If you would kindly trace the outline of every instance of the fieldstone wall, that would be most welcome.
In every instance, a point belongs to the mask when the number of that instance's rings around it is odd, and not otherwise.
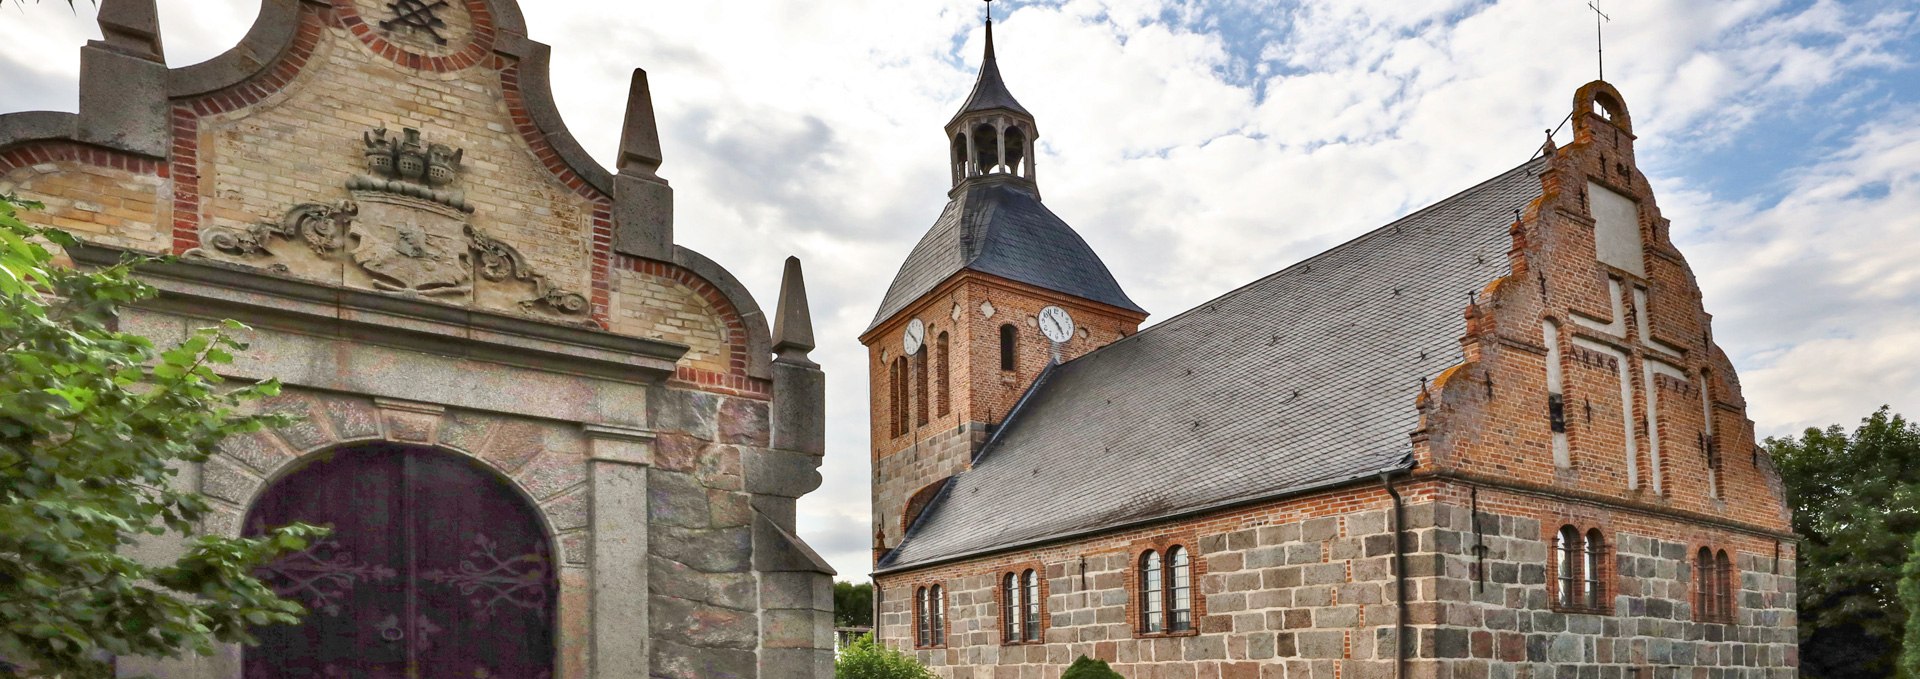
[[[832,675],[832,585],[831,574],[782,561],[779,557],[799,542],[793,537],[793,500],[818,485],[817,461],[803,452],[771,449],[768,402],[681,389],[659,389],[650,394],[649,418],[656,433],[655,465],[649,470],[648,514],[653,534],[648,558],[653,629],[653,676],[665,679],[707,679],[717,677],[815,677]],[[774,482],[756,477],[773,467],[805,471]]]
[[[1055,677],[1080,654],[1106,660],[1127,677],[1334,677],[1391,677],[1391,637],[1394,612],[1387,494],[1377,486],[1224,512],[1183,523],[1125,531],[1086,540],[878,577],[882,596],[878,635],[889,644],[911,652],[941,676],[959,679]],[[1183,633],[1148,635],[1139,630],[1138,559],[1145,549],[1164,551],[1175,544],[1193,552],[1194,630]],[[1036,567],[1045,575],[1042,644],[1003,644],[1000,630],[999,577]],[[948,589],[948,632],[944,648],[915,648],[913,593],[935,583]]]
[[[878,632],[887,643],[913,654],[942,678],[1053,678],[1080,654],[1103,659],[1128,678],[1293,678],[1386,679],[1393,676],[1397,617],[1392,506],[1378,487],[1361,488],[1206,516],[1179,523],[879,577],[883,605]],[[1407,613],[1406,677],[1420,678],[1525,679],[1767,678],[1796,676],[1793,547],[1767,538],[1636,513],[1427,480],[1403,487]],[[1140,550],[1175,544],[1195,549],[1196,631],[1186,635],[1139,635],[1136,570]],[[1612,545],[1603,581],[1611,595],[1605,612],[1565,612],[1552,606],[1551,534],[1565,523],[1602,530]],[[1038,565],[1047,585],[1042,644],[1004,644],[1000,634],[999,576]],[[1691,557],[1702,545],[1736,554],[1735,624],[1695,621]],[[941,647],[916,648],[913,592],[935,583],[947,589],[948,633]],[[1478,531],[1471,517],[1475,500],[1480,504]]]
[[[1794,556],[1790,543],[1635,514],[1587,508],[1482,490],[1477,526],[1469,505],[1434,504],[1416,508],[1420,551],[1410,558],[1409,571],[1423,596],[1408,610],[1416,629],[1416,676],[1491,678],[1592,677],[1637,679],[1659,677],[1765,678],[1798,676]],[[1565,524],[1604,532],[1609,547],[1602,581],[1610,595],[1599,612],[1558,610],[1553,602],[1552,534]],[[1735,614],[1731,624],[1698,621],[1693,603],[1697,574],[1692,557],[1703,546],[1733,554]],[[1475,544],[1485,546],[1485,559],[1475,558]]]

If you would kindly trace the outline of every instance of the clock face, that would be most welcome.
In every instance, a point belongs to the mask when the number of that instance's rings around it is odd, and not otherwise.
[[[1047,338],[1056,343],[1063,343],[1071,339],[1074,331],[1074,323],[1069,314],[1062,308],[1055,306],[1048,306],[1039,312],[1038,321],[1040,328]]]
[[[919,319],[912,319],[903,334],[903,349],[909,355],[917,354],[924,344],[926,329],[924,323]]]

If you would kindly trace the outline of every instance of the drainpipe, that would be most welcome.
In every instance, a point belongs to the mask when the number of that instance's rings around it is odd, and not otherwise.
[[[1404,523],[1404,509],[1403,498],[1393,484],[1390,472],[1380,474],[1380,480],[1393,501],[1393,508],[1390,531],[1393,541],[1394,579],[1396,614],[1393,679],[1402,679],[1405,675],[1408,617],[1406,587],[1406,564],[1402,540],[1402,531]]]

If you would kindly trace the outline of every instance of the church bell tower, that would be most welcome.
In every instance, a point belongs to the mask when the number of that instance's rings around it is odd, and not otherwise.
[[[955,475],[966,472],[1036,382],[1053,367],[1135,333],[1148,314],[1127,296],[1099,257],[1072,228],[1042,204],[1035,170],[1039,133],[1035,117],[1008,91],[997,62],[991,16],[985,27],[985,51],[976,83],[962,107],[945,126],[951,176],[950,201],[898,271],[862,341],[869,351],[875,559],[898,546],[908,527]]]

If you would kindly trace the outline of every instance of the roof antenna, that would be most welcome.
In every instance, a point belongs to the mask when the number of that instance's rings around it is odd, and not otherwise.
[[[1603,13],[1595,4],[1598,0],[1587,2],[1589,8],[1596,14],[1596,36],[1599,80],[1604,80],[1604,40],[1602,28],[1602,19],[1610,23],[1611,17]]]

